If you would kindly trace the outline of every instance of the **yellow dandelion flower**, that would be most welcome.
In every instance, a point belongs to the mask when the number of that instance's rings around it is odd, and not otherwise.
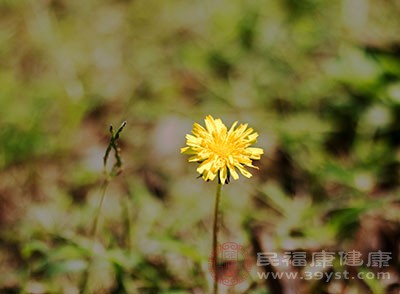
[[[252,164],[252,160],[259,160],[264,151],[261,148],[249,147],[256,142],[258,135],[252,128],[247,128],[248,124],[241,124],[236,128],[237,122],[234,123],[228,131],[221,119],[215,119],[209,114],[205,119],[205,128],[198,123],[194,123],[192,133],[186,135],[186,147],[181,148],[181,153],[194,156],[189,158],[189,162],[196,162],[200,163],[197,171],[205,181],[213,180],[218,176],[219,182],[223,184],[228,183],[231,175],[236,181],[239,177],[236,168],[247,178],[252,177],[251,173],[247,171],[245,166],[259,169]]]

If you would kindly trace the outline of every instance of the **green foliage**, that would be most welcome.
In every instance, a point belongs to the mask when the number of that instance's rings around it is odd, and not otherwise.
[[[256,228],[268,234],[266,248],[272,244],[277,251],[303,249],[309,252],[318,249],[346,250],[373,238],[383,247],[398,253],[398,244],[393,245],[399,227],[400,133],[400,68],[398,27],[400,8],[396,1],[354,1],[286,0],[154,1],[5,0],[0,2],[0,270],[0,292],[72,293],[77,291],[82,274],[87,270],[89,257],[96,256],[91,273],[97,280],[88,286],[93,292],[122,293],[168,293],[207,292],[210,275],[207,264],[211,246],[212,198],[214,187],[195,179],[196,173],[178,153],[192,124],[209,114],[229,122],[247,122],[260,134],[258,146],[265,150],[258,175],[249,180],[241,179],[226,186],[222,193],[223,219],[221,241],[234,241],[248,247],[254,246]],[[101,215],[98,234],[93,250],[90,228],[96,213],[103,162],[110,160],[110,175],[122,174],[121,157],[118,146],[123,148],[124,173],[109,185]],[[251,277],[232,293],[271,293],[260,279]],[[372,280],[365,283],[374,294],[386,291],[383,281]],[[109,121],[129,120],[129,126],[119,138],[124,125],[106,132]],[[348,293],[362,291],[358,284],[351,281],[342,285]],[[330,284],[314,288],[329,293]],[[370,222],[377,219],[382,224],[375,230]],[[399,267],[396,259],[390,270]]]

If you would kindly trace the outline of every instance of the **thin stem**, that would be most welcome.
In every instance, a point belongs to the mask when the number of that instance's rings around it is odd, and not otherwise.
[[[122,220],[124,224],[124,228],[125,242],[125,246],[126,246],[129,253],[130,255],[131,251],[131,246],[132,248],[131,239],[132,231],[131,224],[130,203],[130,197],[131,195],[129,185],[128,186],[128,191],[126,196],[121,198],[122,212]],[[124,179],[127,184],[127,180],[125,175],[124,174]]]
[[[218,242],[218,223],[219,205],[220,201],[221,191],[222,184],[220,182],[217,187],[214,214],[213,232],[213,236],[212,253],[213,259],[214,279],[213,292],[214,294],[218,294],[218,280],[219,276],[218,267],[218,254],[217,250]]]
[[[90,233],[92,240],[92,248],[89,254],[88,263],[86,270],[83,277],[80,289],[82,294],[87,293],[87,289],[89,281],[90,275],[90,271],[92,266],[93,260],[93,254],[95,247],[97,230],[100,216],[103,204],[105,197],[107,187],[111,179],[115,176],[117,176],[122,173],[122,161],[120,155],[120,150],[117,145],[117,140],[118,140],[123,129],[127,125],[125,120],[121,125],[115,133],[113,127],[114,126],[110,125],[109,131],[111,135],[110,140],[105,152],[103,159],[103,166],[104,180],[102,184],[101,196],[96,212],[94,220],[92,229]],[[107,171],[107,163],[111,150],[114,150],[115,162],[110,172]]]
[[[89,281],[90,275],[90,271],[92,266],[93,260],[93,254],[95,246],[96,241],[96,237],[99,220],[103,204],[105,197],[106,191],[109,181],[108,176],[104,181],[102,185],[101,196],[96,212],[91,232],[92,244],[92,248],[90,252],[87,268],[84,274],[80,289],[81,289],[80,293],[83,294],[87,293],[87,289]]]
[[[107,187],[109,182],[108,178],[106,179],[105,179],[103,183],[101,192],[101,196],[97,209],[91,233],[91,235],[94,241],[96,237],[99,220],[103,204],[105,197]]]

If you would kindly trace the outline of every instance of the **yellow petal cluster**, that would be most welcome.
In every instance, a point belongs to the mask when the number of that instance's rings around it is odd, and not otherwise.
[[[252,128],[248,128],[248,124],[240,124],[236,129],[237,121],[232,125],[229,131],[221,119],[215,119],[209,114],[205,119],[205,128],[198,123],[194,123],[192,133],[186,135],[186,147],[181,148],[181,153],[191,155],[188,162],[197,162],[201,164],[197,167],[197,171],[205,181],[213,180],[218,176],[220,183],[224,184],[229,182],[231,175],[236,181],[239,177],[236,169],[246,177],[249,178],[253,175],[244,168],[247,167],[258,168],[252,164],[252,160],[259,160],[261,156],[264,153],[262,148],[248,147],[256,142],[258,135]]]

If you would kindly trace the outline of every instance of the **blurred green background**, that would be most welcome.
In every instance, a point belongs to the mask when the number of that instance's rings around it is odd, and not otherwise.
[[[95,257],[90,272],[89,293],[209,293],[211,277],[208,267],[211,244],[212,212],[216,183],[197,180],[196,167],[178,152],[194,122],[200,122],[209,114],[220,118],[228,125],[237,120],[254,128],[260,135],[257,147],[264,147],[265,153],[253,178],[234,181],[223,188],[220,242],[236,242],[247,248],[250,256],[256,257],[256,251],[349,251],[354,249],[366,254],[379,250],[392,252],[393,259],[386,271],[391,273],[391,280],[337,280],[326,283],[319,281],[276,281],[278,286],[257,278],[256,271],[263,271],[255,263],[243,282],[232,288],[222,288],[229,293],[399,293],[400,206],[399,197],[400,136],[400,2],[393,0],[301,0],[136,1],[120,0],[0,0],[0,293],[77,293],[92,253]],[[124,119],[128,122],[119,142],[125,171],[109,183],[101,213],[98,233],[94,241],[90,232],[101,193],[102,158],[109,139],[108,125],[119,126]],[[344,268],[335,264],[334,272]],[[376,270],[360,267],[357,271]]]

